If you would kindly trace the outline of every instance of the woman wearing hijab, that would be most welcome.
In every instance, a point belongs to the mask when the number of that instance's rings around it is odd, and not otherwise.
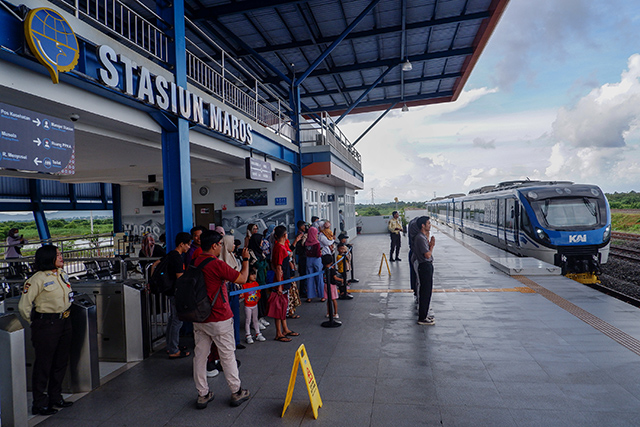
[[[310,227],[307,234],[307,238],[305,242],[305,253],[307,260],[306,274],[308,275],[322,271],[321,252],[321,245],[318,239],[318,229],[314,227]],[[324,290],[322,275],[317,275],[307,279],[307,302],[311,302],[312,298],[322,297]],[[323,297],[321,301],[325,301]]]
[[[259,232],[251,235],[248,245],[250,258],[250,267],[256,268],[257,276],[256,280],[260,286],[266,285],[266,280],[268,265],[268,263],[263,253],[262,247],[263,237]],[[258,300],[258,310],[259,322],[266,328],[270,324],[264,317],[267,312],[267,303],[270,293],[269,289],[262,289],[263,297]]]
[[[147,234],[143,239],[141,249],[138,256],[141,258],[159,258],[163,257],[166,253],[164,249],[160,245],[156,245],[152,234]],[[146,266],[151,263],[148,261],[139,261],[140,265],[142,269],[143,273],[146,273]]]
[[[244,247],[248,247],[249,245],[249,241],[252,235],[258,232],[258,227],[256,224],[250,223],[247,227],[246,235],[244,241]]]
[[[325,221],[320,227],[320,233],[318,237],[319,243],[320,241],[322,251],[322,255],[327,255],[325,254],[332,255],[333,253],[333,246],[335,238],[331,229],[331,224],[329,221]]]
[[[234,254],[234,239],[232,235],[225,235],[222,240],[222,249],[220,255],[220,259],[236,270],[240,271],[241,269],[237,259]],[[234,319],[234,335],[237,349],[245,349],[244,345],[240,343],[240,323],[239,300],[239,295],[235,295],[233,296],[229,296],[229,304],[232,310]],[[236,284],[227,281],[228,291],[231,292],[236,290]]]

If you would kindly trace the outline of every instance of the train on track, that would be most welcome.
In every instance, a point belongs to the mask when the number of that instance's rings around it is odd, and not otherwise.
[[[577,184],[566,181],[527,181],[503,182],[497,185],[483,187],[472,191],[468,195],[456,194],[426,202],[429,214],[438,221],[471,236],[520,256],[533,257],[562,268],[562,274],[584,283],[597,283],[601,265],[608,261],[611,235],[611,217],[609,204],[602,190],[595,185]]]

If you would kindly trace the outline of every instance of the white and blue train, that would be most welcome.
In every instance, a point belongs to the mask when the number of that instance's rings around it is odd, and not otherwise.
[[[533,257],[562,268],[562,273],[586,282],[596,280],[601,264],[607,263],[609,253],[611,230],[611,217],[609,204],[601,189],[594,185],[575,184],[571,182],[511,181],[474,190],[467,195],[457,194],[427,202],[427,209],[435,219],[465,233],[517,255]]]

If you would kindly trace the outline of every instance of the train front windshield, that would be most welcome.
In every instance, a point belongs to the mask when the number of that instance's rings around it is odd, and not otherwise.
[[[561,230],[567,230],[579,228],[597,228],[600,222],[598,215],[598,200],[585,197],[580,198],[555,198],[540,200],[532,202],[532,205],[540,222],[552,229]]]

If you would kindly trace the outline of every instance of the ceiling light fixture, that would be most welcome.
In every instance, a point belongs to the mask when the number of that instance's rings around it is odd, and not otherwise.
[[[404,112],[408,112],[409,110],[409,109],[406,103],[404,103],[402,107],[402,110],[400,111]]]
[[[406,63],[405,61],[402,65],[402,71],[407,72],[412,70],[412,65],[408,59],[407,57]]]

